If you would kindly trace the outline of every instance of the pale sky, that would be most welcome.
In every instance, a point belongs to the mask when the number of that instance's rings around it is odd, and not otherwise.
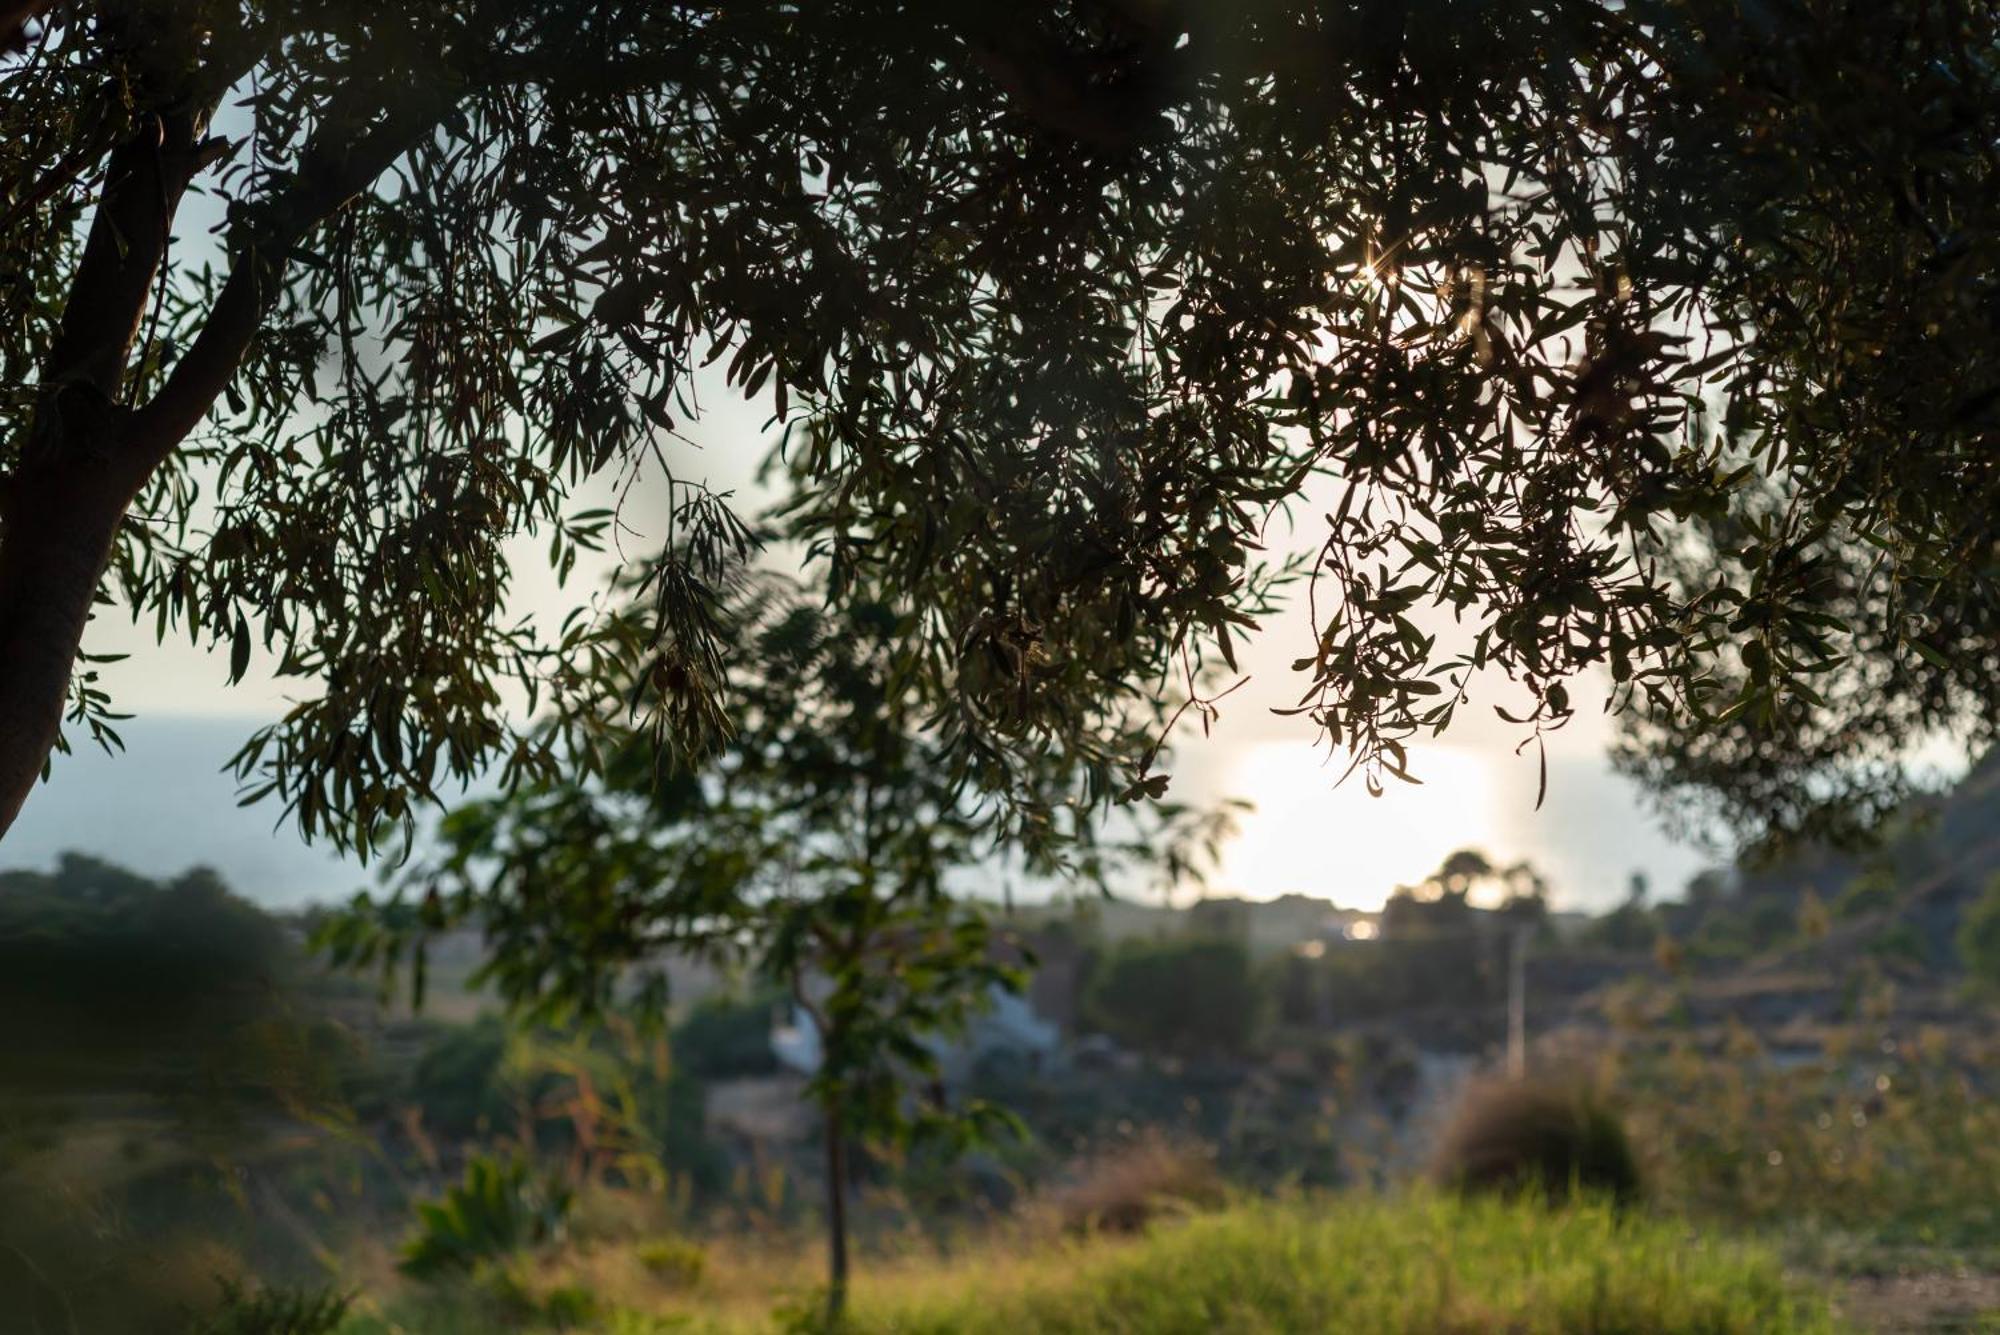
[[[1370,798],[1358,778],[1336,787],[1342,767],[1314,742],[1310,721],[1269,712],[1295,703],[1305,682],[1288,668],[1315,640],[1300,596],[1238,652],[1249,683],[1229,697],[1209,738],[1192,731],[1177,746],[1173,795],[1197,802],[1238,795],[1255,803],[1216,878],[1216,890],[1261,898],[1296,892],[1327,896],[1347,906],[1374,907],[1398,884],[1419,879],[1453,849],[1474,844],[1501,861],[1529,858],[1548,875],[1559,904],[1602,907],[1623,895],[1630,872],[1644,870],[1657,890],[1674,892],[1705,862],[1696,851],[1670,843],[1603,759],[1610,723],[1593,709],[1602,687],[1574,684],[1580,714],[1549,742],[1549,794],[1541,812],[1534,809],[1538,765],[1533,750],[1515,756],[1523,731],[1498,719],[1490,706],[1507,698],[1490,686],[1463,710],[1444,742],[1411,746],[1411,769],[1426,782]],[[281,714],[288,689],[255,660],[244,684],[227,687],[227,656],[191,648],[183,638],[160,646],[118,614],[103,614],[91,628],[86,648],[132,656],[100,670],[117,708],[138,716],[123,726],[132,752],[115,759],[89,754],[57,760],[53,783],[33,795],[0,854],[0,867],[45,864],[64,848],[93,853],[157,874],[211,862],[242,892],[278,904],[344,895],[366,882],[370,872],[301,845],[271,806],[238,811],[221,763],[254,727]],[[746,513],[761,507],[753,475],[767,448],[766,407],[746,405],[709,376],[698,382],[707,410],[673,460],[676,468],[738,494]],[[537,553],[543,544],[525,541],[516,568],[516,608],[554,619],[597,589],[602,570],[581,569],[559,590]],[[629,552],[644,552],[657,522],[657,492],[640,485],[623,498]],[[1317,542],[1313,526],[1293,535],[1281,520],[1267,538],[1273,553]],[[1314,518],[1326,509],[1308,496],[1294,513]],[[606,503],[606,488],[576,506]]]

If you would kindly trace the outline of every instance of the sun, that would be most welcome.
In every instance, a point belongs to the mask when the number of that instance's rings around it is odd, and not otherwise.
[[[1444,747],[1412,750],[1411,765],[1422,786],[1389,781],[1383,797],[1370,797],[1358,775],[1337,786],[1345,761],[1303,741],[1252,746],[1232,767],[1224,790],[1255,804],[1222,854],[1217,889],[1262,900],[1294,892],[1328,898],[1345,907],[1377,909],[1397,885],[1417,881],[1456,849],[1475,845],[1500,854],[1502,824],[1497,818],[1497,793],[1490,767],[1473,754]]]

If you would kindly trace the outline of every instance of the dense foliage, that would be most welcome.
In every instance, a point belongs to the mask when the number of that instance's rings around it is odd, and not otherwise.
[[[308,1081],[330,1035],[295,1022],[286,986],[298,973],[297,945],[272,918],[230,892],[212,871],[199,868],[167,881],[156,881],[88,857],[70,854],[52,872],[0,872],[0,1008],[6,1015],[6,1039],[0,1046],[0,1075],[15,1093],[49,1087],[69,1092],[102,1084],[156,1083],[163,1088],[204,1089],[225,1104],[236,1095]]]
[[[666,742],[699,745],[735,711],[705,595],[751,540],[722,497],[676,482],[672,544],[634,565],[647,596],[546,629],[506,616],[508,540],[533,534],[561,571],[611,529],[568,499],[587,478],[628,476],[691,411],[690,372],[711,357],[787,426],[792,531],[826,562],[833,586],[909,607],[897,653],[961,767],[1006,774],[1016,755],[1058,748],[1085,762],[1083,792],[1157,791],[1148,748],[1100,727],[1136,695],[1204,696],[1197,662],[1223,660],[1266,599],[1254,557],[1270,520],[1317,473],[1336,484],[1313,574],[1317,639],[1299,657],[1303,708],[1372,783],[1405,772],[1408,739],[1448,724],[1484,671],[1514,678],[1525,739],[1572,716],[1571,677],[1601,664],[1635,723],[1630,762],[1661,789],[1758,833],[1882,811],[1906,743],[1933,728],[1992,735],[1993,518],[1994,14],[1966,0],[1580,3],[1142,3],[726,5],[434,0],[419,5],[61,2],[0,69],[1,399],[0,745],[9,814],[41,764],[61,708],[101,732],[111,704],[70,667],[101,569],[133,614],[229,649],[238,676],[261,644],[301,702],[244,748],[239,772],[315,832],[367,847],[449,774],[537,780],[594,763],[607,698],[628,701]],[[514,686],[562,722],[533,730],[502,705]]]

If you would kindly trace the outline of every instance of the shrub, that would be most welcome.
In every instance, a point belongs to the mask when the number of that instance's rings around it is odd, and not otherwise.
[[[1436,1148],[1431,1175],[1442,1187],[1461,1192],[1529,1193],[1560,1201],[1578,1192],[1603,1195],[1621,1203],[1635,1199],[1641,1186],[1636,1158],[1619,1117],[1581,1085],[1488,1081],[1471,1088]]]
[[[463,1182],[448,1189],[440,1201],[418,1204],[419,1228],[405,1248],[400,1268],[414,1278],[430,1278],[473,1270],[483,1262],[501,1259],[524,1248],[552,1241],[561,1235],[573,1202],[573,1194],[560,1185],[537,1178],[521,1158],[502,1163],[481,1155],[468,1162]]]
[[[538,1309],[541,1319],[561,1330],[588,1325],[597,1321],[602,1314],[602,1305],[594,1293],[578,1284],[567,1284],[556,1287],[543,1296]]]
[[[1901,961],[1920,968],[1927,967],[1931,953],[1923,935],[1913,923],[1899,920],[1883,928],[1867,945],[1868,954],[1882,961]]]
[[[1163,1214],[1180,1214],[1221,1204],[1225,1193],[1212,1155],[1202,1146],[1150,1131],[1075,1167],[1071,1181],[1048,1194],[1045,1205],[1062,1231],[1075,1234],[1095,1232],[1137,1233]]]
[[[707,1256],[701,1246],[687,1239],[669,1237],[656,1239],[640,1244],[636,1250],[637,1259],[652,1276],[664,1283],[678,1289],[689,1289],[698,1285],[706,1272]]]
[[[331,1289],[294,1289],[271,1287],[248,1290],[233,1280],[221,1280],[222,1297],[217,1310],[191,1324],[187,1335],[331,1335],[344,1320],[352,1299]]]

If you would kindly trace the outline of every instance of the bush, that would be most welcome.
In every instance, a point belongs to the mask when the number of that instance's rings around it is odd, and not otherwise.
[[[1870,1024],[1832,1033],[1818,1061],[1776,1063],[1743,1035],[1720,1055],[1687,1038],[1666,1047],[1649,1040],[1599,1055],[1629,1109],[1650,1198],[1675,1213],[1803,1233],[1816,1225],[1886,1245],[1948,1246],[1989,1250],[2000,1244],[2000,1206],[1991,1185],[2000,1179],[2000,1107],[1986,1083],[2000,1066],[2000,1038],[1972,1028],[1956,1031],[1896,1024],[1893,1031]]]
[[[1650,950],[1661,934],[1661,925],[1655,912],[1641,903],[1629,901],[1606,914],[1590,921],[1581,936],[1583,943],[1628,953]]]
[[[221,1301],[216,1311],[192,1324],[187,1335],[331,1335],[344,1322],[351,1299],[330,1289],[245,1288],[231,1280],[223,1280]]]
[[[1562,1084],[1489,1081],[1469,1091],[1435,1151],[1431,1172],[1438,1185],[1458,1192],[1528,1193],[1556,1202],[1579,1192],[1605,1196],[1621,1204],[1635,1199],[1641,1186],[1637,1161],[1621,1121],[1608,1107],[1582,1087]]]
[[[602,1315],[602,1304],[593,1291],[576,1284],[565,1284],[552,1289],[542,1297],[536,1313],[540,1318],[561,1330],[592,1324]]]
[[[700,1283],[707,1270],[707,1255],[701,1246],[687,1239],[670,1237],[656,1239],[640,1244],[636,1250],[636,1257],[644,1268],[656,1279],[676,1289],[692,1289]]]
[[[1201,1146],[1149,1130],[1131,1142],[1109,1150],[1073,1169],[1072,1181],[1048,1194],[1045,1206],[1064,1233],[1131,1233],[1140,1231],[1162,1214],[1184,1214],[1196,1209],[1221,1205],[1225,1193],[1211,1153]]]
[[[1884,868],[1872,868],[1854,877],[1834,902],[1833,911],[1836,918],[1846,920],[1895,907],[1899,898],[1896,877],[1891,870]]]
[[[483,1155],[468,1162],[462,1183],[448,1189],[441,1201],[418,1204],[419,1228],[404,1250],[400,1268],[412,1277],[425,1279],[471,1271],[484,1262],[502,1259],[527,1247],[551,1242],[561,1235],[574,1199],[566,1188],[534,1177],[524,1159],[516,1158],[503,1164]]]

